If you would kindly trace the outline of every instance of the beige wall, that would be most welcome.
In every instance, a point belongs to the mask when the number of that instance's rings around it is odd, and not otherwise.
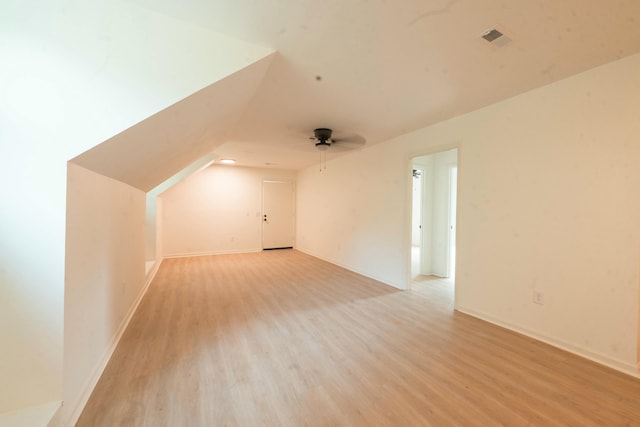
[[[63,398],[65,402],[63,419],[69,419],[73,412],[81,410],[94,384],[105,365],[144,288],[145,280],[145,195],[142,191],[73,164],[69,164],[68,178],[66,260],[64,363],[65,378]]]
[[[458,244],[456,280],[457,308],[543,339],[628,372],[637,372],[638,312],[640,242],[640,168],[636,167],[640,154],[640,79],[640,55],[635,55],[460,117],[431,126],[330,162],[321,174],[313,167],[300,172],[298,180],[298,248],[399,287],[406,285],[410,239],[410,157],[446,148],[459,147]],[[533,304],[533,290],[544,293],[544,305]]]
[[[292,171],[214,165],[186,179],[160,195],[162,202],[162,242],[164,256],[177,256],[235,252],[258,251],[262,249],[261,240],[262,184],[263,180],[284,180],[295,181],[296,172]]]
[[[297,248],[313,255],[400,288],[404,287],[407,281],[408,253],[410,242],[411,171],[408,157],[403,151],[404,147],[389,143],[382,143],[335,160],[328,163],[326,169],[321,172],[315,167],[299,171],[297,193]],[[405,224],[408,228],[405,237]]]

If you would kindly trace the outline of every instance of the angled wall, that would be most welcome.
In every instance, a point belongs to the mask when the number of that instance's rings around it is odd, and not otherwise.
[[[169,187],[212,160],[214,155],[208,153],[222,141],[225,135],[235,124],[269,66],[273,55],[269,55],[170,106],[71,160],[70,170],[88,170],[111,183],[110,189],[119,184],[146,194],[144,205],[150,210],[149,214],[156,214],[156,197],[159,191]],[[155,263],[147,269],[147,258],[143,249],[142,258],[125,250],[117,250],[111,254],[117,261],[136,262],[142,277],[129,270],[125,280],[118,275],[118,263],[103,264],[103,254],[82,246],[91,243],[85,239],[71,241],[67,235],[64,346],[64,397],[63,419],[75,420],[79,414],[140,299],[158,266],[160,252],[155,252]],[[106,249],[124,244],[126,249],[146,246],[148,227],[150,236],[155,236],[158,230],[154,221],[137,223],[138,207],[119,211],[115,200],[102,209],[113,217],[123,216],[125,211],[128,221],[114,225],[117,231],[109,234],[120,238],[112,242],[108,239],[97,238]],[[107,218],[91,215],[92,207],[101,205],[89,196],[107,194],[100,181],[87,179],[83,184],[93,188],[93,192],[84,190],[79,193],[85,197],[71,202],[77,187],[71,187],[70,174],[67,195],[67,229],[69,234],[76,222],[86,221],[98,228]],[[127,297],[117,300],[99,298],[91,301],[91,295],[105,287],[117,289]],[[95,273],[106,270],[107,283],[102,284],[99,277],[86,274],[88,266]],[[93,335],[88,344],[86,330],[105,330],[104,335]],[[94,263],[89,262],[80,254],[94,254]],[[73,280],[75,272],[86,281]],[[81,351],[90,344],[94,346],[93,351]],[[77,316],[77,313],[92,314],[88,317]],[[143,234],[132,232],[139,229]]]
[[[636,165],[640,156],[640,79],[640,55],[634,55],[459,117],[331,161],[321,174],[313,167],[300,172],[298,179],[298,248],[399,287],[406,285],[410,240],[410,158],[445,148],[459,147],[456,290],[456,308],[525,333],[637,376],[640,273],[640,170]],[[533,291],[543,293],[544,305],[533,304]]]
[[[146,193],[146,235],[145,244],[146,262],[159,263],[162,259],[162,252],[160,243],[161,239],[160,228],[161,230],[161,223],[158,219],[162,214],[162,207],[158,200],[158,196],[162,193],[175,185],[182,180],[195,173],[209,166],[214,160],[216,156],[213,154],[208,154],[197,160],[150,191]]]
[[[67,231],[73,230],[75,223],[89,222],[95,228],[101,227],[105,221],[116,229],[108,235],[119,237],[113,241],[102,236],[97,238],[103,248],[121,248],[109,254],[115,261],[105,266],[102,252],[91,252],[87,239],[71,240],[67,237],[67,253],[65,295],[64,388],[63,397],[66,405],[61,418],[75,422],[133,313],[158,265],[159,252],[155,254],[155,265],[145,279],[145,265],[146,227],[157,229],[156,224],[137,221],[139,214],[144,215],[144,205],[154,212],[158,204],[146,202],[161,190],[169,187],[212,160],[211,150],[224,141],[225,134],[234,126],[261,81],[273,58],[270,54],[177,102],[71,160],[69,164],[96,174],[102,180],[83,180],[80,194],[85,196],[71,204],[72,191],[78,191],[68,180]],[[105,182],[110,183],[107,188],[123,193],[117,186],[147,194],[141,211],[139,205],[122,207],[117,199],[109,200],[100,212],[108,212],[107,217],[91,214],[93,206],[100,206],[99,202],[92,199],[85,187],[92,188],[95,195],[108,194],[103,187]],[[98,298],[91,301],[91,296],[105,288],[117,294],[118,298]],[[119,276],[119,262],[134,263],[136,268]],[[123,216],[128,220],[113,225],[109,218]],[[104,284],[95,274],[104,270],[108,278]],[[87,335],[87,330],[102,330],[103,334]],[[88,253],[94,264],[81,256]],[[133,247],[144,251],[131,253]],[[76,272],[82,280],[73,280]],[[94,275],[87,276],[88,266]],[[89,345],[93,345],[92,352],[86,349]]]
[[[0,362],[0,414],[62,400],[63,312],[65,266],[65,242],[67,161],[180,100],[270,54],[269,49],[251,45],[118,1],[101,1],[69,7],[66,1],[37,2],[8,0],[0,5],[0,93],[0,147],[4,158],[0,178],[7,184],[0,189],[4,208],[0,212],[0,338],[3,350]]]
[[[76,157],[72,161],[86,168],[129,184],[146,192],[150,191],[191,164],[194,160],[209,154],[218,146],[224,142],[226,136],[235,126],[260,84],[275,54],[269,54],[179,101]]]

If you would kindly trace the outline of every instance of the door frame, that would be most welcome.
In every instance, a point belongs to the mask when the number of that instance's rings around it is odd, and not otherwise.
[[[404,239],[405,257],[405,272],[406,282],[405,289],[411,289],[412,282],[411,271],[412,224],[412,216],[413,208],[412,204],[413,184],[413,179],[412,172],[414,168],[413,164],[414,158],[432,155],[455,149],[457,150],[456,163],[457,170],[456,205],[456,211],[455,216],[456,220],[455,251],[456,262],[453,274],[454,286],[454,308],[457,307],[457,291],[459,274],[457,274],[460,265],[458,253],[459,244],[458,222],[460,215],[460,178],[462,163],[462,149],[458,143],[442,145],[421,151],[410,153],[407,158],[406,165],[406,191]],[[449,209],[450,203],[447,209]]]
[[[452,272],[451,270],[451,261],[452,251],[455,260],[457,247],[456,243],[457,235],[457,199],[458,187],[457,183],[458,179],[458,168],[457,164],[447,164],[448,190],[447,199],[447,232],[446,265],[446,271],[447,277],[455,276],[455,264]],[[451,197],[453,193],[457,196],[455,198]],[[452,209],[455,213],[455,215],[451,215]],[[454,176],[455,178],[455,188],[454,185]],[[453,251],[451,247],[453,244]]]
[[[413,229],[414,223],[414,208],[415,202],[414,198],[415,194],[413,191],[414,180],[413,175],[413,170],[417,170],[421,172],[419,193],[420,204],[419,213],[420,217],[418,222],[420,223],[420,234],[418,246],[420,247],[420,251],[422,254],[425,231],[423,220],[424,215],[425,193],[425,170],[423,165],[415,165],[411,164],[412,176],[411,211],[411,249],[413,248],[414,244],[413,234],[415,230]],[[420,256],[418,262],[418,268],[419,272],[422,272],[423,263],[422,262],[422,256]],[[410,276],[414,273],[410,268],[409,274]],[[413,263],[411,263],[411,267],[413,267]]]

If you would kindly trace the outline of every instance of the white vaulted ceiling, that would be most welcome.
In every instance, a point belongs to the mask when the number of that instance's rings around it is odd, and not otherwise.
[[[274,163],[276,167],[298,169],[318,162],[318,157],[307,137],[315,127],[330,127],[338,131],[362,135],[371,144],[444,120],[640,51],[640,2],[600,0],[407,0],[394,2],[382,0],[341,1],[295,0],[174,1],[130,0],[133,4],[252,43],[275,49],[278,53],[236,124],[217,145],[215,154],[235,158],[240,165],[257,166]],[[496,25],[512,41],[501,48],[492,45],[480,38],[483,33]]]

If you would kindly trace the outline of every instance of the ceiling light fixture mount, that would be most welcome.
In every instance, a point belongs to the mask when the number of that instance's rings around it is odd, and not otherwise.
[[[313,140],[319,141],[315,145],[320,151],[324,151],[330,147],[333,141],[331,139],[332,133],[332,129],[326,128],[318,128],[314,130],[314,137],[310,137]]]

